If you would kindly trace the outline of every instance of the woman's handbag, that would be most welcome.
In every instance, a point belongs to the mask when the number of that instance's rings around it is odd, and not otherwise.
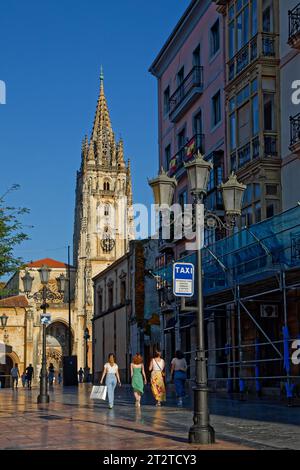
[[[106,400],[107,390],[107,386],[102,386],[93,386],[92,391],[90,397],[90,399],[95,399]]]

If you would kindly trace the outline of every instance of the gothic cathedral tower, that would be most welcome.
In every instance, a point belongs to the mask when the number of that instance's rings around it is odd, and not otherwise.
[[[129,241],[134,238],[134,230],[132,210],[132,192],[130,162],[126,165],[124,160],[123,141],[116,142],[112,127],[104,91],[103,74],[101,70],[100,81],[100,92],[97,104],[93,128],[90,141],[86,136],[82,144],[81,167],[77,174],[75,214],[73,243],[74,255],[74,264],[76,268],[75,297],[75,311],[77,327],[77,345],[78,367],[85,367],[85,359],[84,332],[86,326],[92,334],[91,320],[93,316],[93,289],[92,278],[126,253],[129,247]]]

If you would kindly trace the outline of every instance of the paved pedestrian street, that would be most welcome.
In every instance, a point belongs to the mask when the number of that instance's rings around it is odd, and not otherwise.
[[[144,404],[140,410],[135,408],[130,388],[125,386],[117,390],[115,407],[111,411],[104,402],[92,402],[89,398],[91,386],[82,384],[77,388],[63,388],[56,386],[50,393],[51,401],[49,405],[36,405],[38,389],[28,390],[21,388],[16,392],[9,389],[0,390],[0,449],[43,449],[134,450],[142,449],[153,450],[163,449],[193,450],[201,447],[188,445],[187,439],[188,429],[192,422],[192,410],[187,408],[177,409],[173,397],[168,400],[168,404],[160,408],[155,407],[148,390],[143,398]],[[300,408],[288,408],[279,404],[241,402],[212,397],[210,401],[211,420],[216,431],[217,443],[207,448],[217,450],[270,449],[300,449]]]

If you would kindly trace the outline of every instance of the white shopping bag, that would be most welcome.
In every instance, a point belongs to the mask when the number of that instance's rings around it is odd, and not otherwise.
[[[95,399],[106,400],[107,390],[107,386],[93,386],[92,391],[90,397],[90,399]]]

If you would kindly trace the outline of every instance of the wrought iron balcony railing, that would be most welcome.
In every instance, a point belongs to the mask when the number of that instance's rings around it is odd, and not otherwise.
[[[258,135],[249,142],[244,145],[231,153],[230,157],[231,165],[231,171],[236,171],[244,166],[251,161],[258,158],[277,157],[278,155],[278,142],[277,135],[273,134],[268,134],[264,133],[263,140]],[[299,134],[299,145],[300,143],[300,132]],[[300,119],[300,113],[299,115],[299,121]]]
[[[261,33],[263,34],[258,34],[253,38],[229,61],[228,66],[228,77],[229,81],[233,80],[249,66],[253,62],[260,57],[268,57],[272,58],[276,56],[276,35],[272,33]]]
[[[300,35],[300,2],[293,10],[289,10],[288,15],[289,13],[289,43],[293,43],[296,38]]]
[[[296,116],[292,117],[290,117],[290,147],[291,149],[295,149],[295,147],[299,147],[300,150],[300,114],[299,112]]]
[[[194,66],[175,91],[171,96],[169,100],[169,104],[170,114],[172,114],[193,88],[198,88],[203,87],[203,66]]]

